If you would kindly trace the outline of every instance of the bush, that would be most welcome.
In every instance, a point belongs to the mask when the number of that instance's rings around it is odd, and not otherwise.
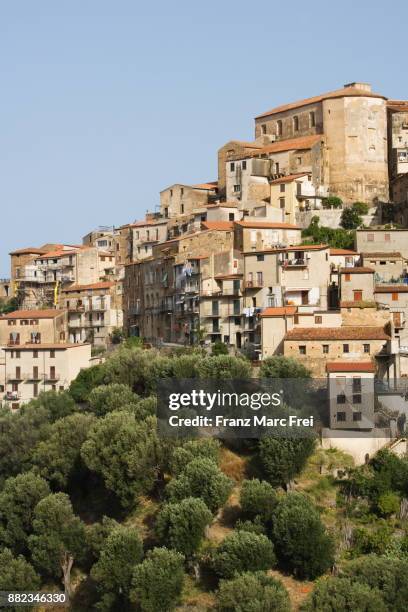
[[[260,369],[260,378],[311,378],[311,372],[304,365],[294,358],[281,356],[273,356],[265,359],[262,363]]]
[[[345,208],[342,213],[340,223],[343,228],[347,230],[352,230],[356,229],[361,226],[362,222],[362,218],[358,212],[358,211],[352,208]]]
[[[327,534],[316,509],[304,495],[299,493],[290,493],[280,501],[273,520],[273,539],[278,557],[283,567],[289,569],[299,578],[313,579],[322,574],[334,563],[334,544],[331,538]]]
[[[135,567],[133,575],[131,596],[131,601],[139,604],[142,612],[168,612],[174,609],[178,604],[183,584],[184,577],[183,564],[184,557],[175,551],[171,551],[165,548],[155,548],[147,554],[146,559],[139,565]]]
[[[261,519],[266,521],[271,519],[274,511],[275,511],[278,501],[276,493],[272,486],[267,482],[256,479],[251,480],[243,480],[240,496],[240,502],[242,510],[245,516],[252,518],[254,518],[259,515]]]
[[[293,438],[273,437],[265,437],[259,443],[259,457],[261,466],[266,479],[274,486],[286,486],[292,481],[294,477],[302,471],[305,466],[308,459],[313,453],[315,446],[315,439],[310,436],[306,437]]]
[[[395,612],[405,612],[407,607],[408,595],[408,560],[390,559],[373,555],[369,555],[352,561],[345,565],[342,570],[342,575],[354,582],[362,583],[372,589],[378,589],[389,609]]]
[[[366,585],[354,582],[346,578],[341,578],[333,577],[320,580],[315,587],[313,591],[301,608],[302,612],[321,612],[325,611],[346,612],[350,611],[357,612],[387,612],[387,609],[379,591],[373,590]]]
[[[323,206],[323,208],[330,209],[328,208],[333,208],[337,209],[342,207],[343,203],[342,199],[338,197],[334,196],[328,196],[330,197],[323,198],[322,202]]]
[[[177,503],[168,503],[163,506],[157,517],[156,526],[156,531],[161,541],[166,544],[169,548],[174,549],[190,557],[198,548],[204,535],[205,529],[212,521],[212,514],[205,504],[201,499],[191,497],[182,500]]]
[[[276,561],[273,544],[265,535],[242,531],[237,531],[226,537],[213,554],[213,566],[217,575],[222,578],[232,578],[237,573],[242,573],[248,571],[266,570],[271,568],[275,565]]]
[[[210,459],[215,463],[218,464],[220,445],[220,441],[210,438],[204,438],[186,442],[183,446],[174,449],[170,463],[171,473],[176,476],[183,471],[188,463],[194,459],[203,457]]]
[[[229,351],[228,350],[228,346],[224,343],[220,341],[215,341],[211,346],[211,351],[212,355],[227,355]]]
[[[81,370],[74,381],[73,380],[68,391],[76,403],[81,403],[88,401],[90,392],[96,387],[104,383],[104,366],[100,364]]]
[[[356,211],[358,215],[367,215],[369,211],[369,207],[366,203],[362,202],[354,202],[352,206],[352,210]]]
[[[262,572],[247,572],[235,577],[231,580],[221,580],[217,596],[217,609],[221,612],[254,612],[258,611],[279,612],[290,612],[291,608],[288,594],[282,583],[274,578]]]
[[[386,492],[379,497],[377,505],[379,510],[382,515],[386,517],[395,514],[399,513],[400,503],[400,497],[396,493],[390,492]]]
[[[166,492],[171,501],[180,501],[188,497],[194,497],[201,498],[209,509],[214,513],[225,504],[232,489],[232,482],[218,467],[212,460],[205,458],[197,458],[190,462],[178,478],[174,479],[167,485]]]
[[[246,379],[251,377],[251,365],[244,357],[236,357],[228,355],[219,355],[217,356],[209,356],[199,361],[197,365],[198,376],[203,379]]]

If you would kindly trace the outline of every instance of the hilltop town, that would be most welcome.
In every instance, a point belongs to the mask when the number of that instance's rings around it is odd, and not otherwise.
[[[15,410],[43,390],[65,390],[80,371],[94,362],[95,356],[126,337],[136,336],[153,346],[223,344],[230,353],[242,353],[255,364],[277,354],[295,358],[308,366],[314,377],[371,377],[399,387],[408,376],[408,101],[394,100],[373,91],[368,83],[349,83],[339,90],[273,108],[255,117],[253,142],[230,140],[218,150],[218,179],[194,185],[174,184],[160,191],[160,206],[140,220],[116,227],[101,227],[85,236],[80,244],[16,245],[11,257],[11,278],[0,282],[3,315],[0,319],[0,387],[8,405]],[[364,420],[358,405],[334,415],[338,427],[362,429]]]

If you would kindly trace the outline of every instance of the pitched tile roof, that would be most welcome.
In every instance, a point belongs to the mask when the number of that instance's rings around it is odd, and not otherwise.
[[[291,182],[296,179],[307,175],[308,175],[312,174],[307,172],[301,172],[303,173],[298,173],[287,175],[271,181],[270,184],[272,185],[284,183]]]
[[[378,257],[383,257],[384,259],[391,258],[402,258],[402,256],[400,252],[368,252],[364,253],[360,253],[363,258]]]
[[[288,306],[284,307],[272,307],[266,308],[261,312],[260,317],[280,317],[288,315],[292,315],[296,314],[297,308],[296,306]]]
[[[368,273],[374,274],[375,270],[371,268],[367,267],[360,266],[356,266],[354,267],[350,267],[340,268],[340,273],[343,274],[370,274]]]
[[[41,310],[19,310],[3,315],[2,319],[40,319],[55,318],[60,315],[66,312],[65,310],[51,309],[45,309]]]
[[[337,373],[344,372],[358,372],[375,373],[376,369],[374,364],[371,362],[352,362],[343,361],[339,362],[328,362],[326,365],[326,369],[328,373],[337,372]]]
[[[40,255],[46,253],[47,249],[40,248],[34,247],[27,247],[21,249],[15,250],[9,253],[9,255],[31,254],[36,254]]]
[[[408,285],[379,285],[374,288],[374,293],[407,293],[408,291]]]
[[[283,105],[273,108],[255,117],[255,119],[258,119],[289,110],[291,110],[311,104],[315,104],[321,102],[325,99],[347,97],[362,97],[381,98],[386,100],[385,96],[368,91],[367,90],[349,86],[330,92]]]
[[[257,229],[255,228],[274,229],[294,229],[298,230],[302,229],[299,226],[291,224],[281,222],[263,221],[248,221],[242,220],[244,221],[236,221],[235,224],[246,228],[250,228]]]
[[[357,252],[353,250],[337,248],[330,248],[330,255],[336,256],[341,255],[350,255],[350,256],[354,255],[358,255],[358,252]]]
[[[276,142],[266,145],[259,149],[252,151],[247,154],[251,157],[255,157],[263,154],[272,153],[276,153],[293,150],[300,150],[309,149],[319,142],[323,139],[323,135],[310,135]]]
[[[408,101],[406,100],[388,100],[387,103],[387,108],[390,110],[398,112],[408,112]]]
[[[214,181],[212,182],[207,182],[205,183],[192,185],[192,188],[196,189],[207,190],[213,190],[217,189],[218,185],[218,181]]]
[[[285,336],[285,340],[370,340],[388,340],[389,338],[382,327],[364,326],[357,327],[351,326],[343,326],[334,328],[324,327],[296,328],[287,332]]]
[[[227,221],[202,221],[201,226],[205,229],[210,230],[229,231],[233,229],[233,222]]]

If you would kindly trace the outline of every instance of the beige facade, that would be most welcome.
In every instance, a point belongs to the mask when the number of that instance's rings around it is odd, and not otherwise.
[[[400,252],[396,252],[372,252],[368,253],[362,253],[361,256],[362,265],[369,267],[375,270],[375,274],[376,282],[386,282],[390,281],[394,282],[403,277],[405,267],[404,260]]]
[[[289,223],[296,224],[297,220],[297,213],[309,210],[317,210],[321,208],[322,199],[318,196],[317,191],[312,182],[312,174],[298,173],[299,174],[290,175],[270,181],[270,206],[277,210],[279,210],[282,216],[281,221]]]
[[[375,371],[374,365],[370,361],[366,362],[328,362],[327,366],[330,424],[330,429],[351,430],[373,430],[375,426],[375,417],[374,413],[375,403],[374,383]]]
[[[160,210],[162,217],[170,219],[193,213],[196,209],[204,207],[208,202],[210,196],[215,196],[217,192],[217,182],[212,182],[199,185],[189,185],[175,184],[160,192]]]
[[[23,310],[15,311],[0,317],[0,346],[10,345],[11,346],[23,346],[27,344],[56,343],[65,342],[67,338],[67,310],[46,309],[48,310]]]
[[[323,174],[320,178],[314,177],[314,184],[327,186],[331,195],[339,196],[347,203],[358,201],[372,202],[378,199],[388,201],[387,125],[386,100],[384,96],[372,93],[370,85],[363,83],[351,83],[339,90],[276,108],[255,118],[255,137],[267,136],[277,141],[320,135],[324,138],[323,164]]]
[[[7,406],[13,409],[17,409],[23,404],[35,398],[41,391],[60,391],[68,388],[70,384],[76,377],[81,370],[90,366],[91,352],[91,344],[47,344],[26,344],[19,347],[11,346],[4,346],[0,349],[1,353],[0,357],[1,371],[4,377],[1,383],[4,393],[3,398]]]
[[[405,269],[407,269],[408,255],[408,229],[393,229],[381,228],[379,229],[362,229],[356,231],[356,250],[360,253],[369,253],[373,252],[390,253],[400,252],[405,262]]]
[[[156,219],[147,219],[130,225],[130,236],[132,255],[132,261],[135,261],[147,258],[152,256],[152,251],[153,245],[158,243],[163,242],[167,239],[167,221],[163,219],[158,218]]]
[[[68,311],[68,342],[74,343],[88,342],[97,346],[107,346],[110,341],[110,335],[115,328],[122,328],[123,324],[122,297],[122,287],[120,282],[107,281],[86,285],[74,285],[62,291],[60,297],[61,306]]]
[[[374,270],[368,267],[354,266],[356,267],[347,267],[339,269],[339,281],[341,304],[342,308],[357,303],[374,303]]]

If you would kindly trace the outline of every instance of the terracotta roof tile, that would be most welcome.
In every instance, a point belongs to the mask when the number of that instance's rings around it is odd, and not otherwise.
[[[295,328],[287,332],[285,336],[285,340],[364,340],[368,339],[377,340],[389,340],[389,336],[387,335],[382,327],[360,326],[362,327],[346,326],[331,328],[325,327]]]
[[[300,230],[301,228],[295,225],[281,222],[263,221],[248,221],[242,220],[244,221],[236,221],[235,224],[245,228],[250,228],[257,229],[255,228],[274,229],[293,229]]]
[[[279,317],[296,314],[297,310],[297,306],[287,306],[285,307],[273,307],[265,308],[261,313],[260,317]]]
[[[324,138],[322,135],[310,135],[276,142],[262,147],[262,148],[252,151],[247,155],[254,157],[264,154],[271,153],[277,153],[292,150],[298,150],[309,149]]]
[[[233,222],[227,221],[205,221],[201,223],[201,225],[204,229],[210,230],[229,231],[233,229]]]
[[[408,293],[408,285],[379,285],[374,288],[374,293]]]
[[[400,252],[367,252],[365,253],[361,253],[361,256],[364,258],[377,257],[381,257],[385,259],[388,258],[402,258],[402,256]]]
[[[41,310],[18,310],[2,316],[1,319],[40,319],[55,318],[60,315],[66,312],[65,310],[51,309],[45,309]]]
[[[218,186],[218,181],[212,181],[204,183],[192,185],[192,188],[196,189],[207,190],[216,190]]]
[[[258,119],[289,110],[291,110],[311,104],[315,104],[321,102],[325,99],[347,97],[372,97],[386,99],[385,96],[354,87],[345,87],[338,90],[319,95],[276,107],[255,117],[255,119]]]
[[[371,362],[351,362],[344,361],[340,362],[328,362],[326,365],[326,369],[328,373],[341,372],[356,372],[375,373],[376,370],[375,365]]]
[[[297,173],[289,175],[287,175],[271,181],[270,185],[285,183],[294,181],[294,180],[303,176],[305,176],[311,174],[307,172],[303,172],[301,173]]]
[[[334,256],[343,255],[350,256],[354,255],[358,255],[358,252],[352,250],[336,248],[331,248],[330,251],[330,255]]]
[[[36,255],[35,254],[41,255],[47,252],[47,250],[45,249],[33,247],[27,247],[10,252],[9,255],[30,254]]]
[[[113,281],[104,281],[90,284],[77,285],[72,285],[62,290],[64,292],[75,292],[92,289],[109,289],[117,284]]]

